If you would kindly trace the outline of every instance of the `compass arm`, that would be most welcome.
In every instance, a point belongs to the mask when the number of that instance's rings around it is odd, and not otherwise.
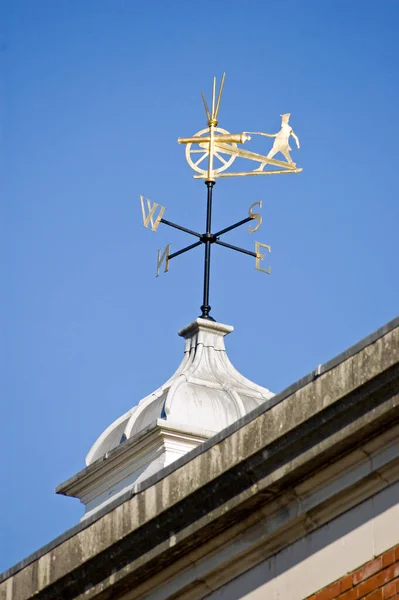
[[[248,217],[226,228],[221,230],[215,234],[216,238],[240,226],[249,222],[249,221],[253,220],[253,217]]]
[[[170,260],[198,246],[201,245],[202,242],[200,240],[199,242],[195,242],[195,243],[188,246],[170,255],[169,255],[168,259]]]
[[[223,246],[236,251],[249,255],[255,258],[257,258],[257,254],[256,253],[239,247],[223,242],[219,240],[216,240],[215,243],[219,245]]]
[[[162,218],[159,222],[169,226],[177,229],[194,236],[200,238],[202,236],[198,233],[179,225],[169,221]]]

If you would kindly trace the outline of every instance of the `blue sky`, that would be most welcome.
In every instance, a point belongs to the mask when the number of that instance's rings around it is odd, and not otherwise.
[[[54,495],[54,487],[84,467],[84,455],[105,427],[169,377],[180,362],[184,346],[176,331],[197,317],[202,299],[202,248],[173,260],[168,274],[155,278],[157,249],[171,242],[173,252],[192,240],[184,234],[161,226],[156,234],[141,226],[140,193],[168,207],[164,217],[198,230],[204,230],[206,187],[193,177],[176,137],[191,135],[206,126],[200,91],[209,97],[213,75],[228,74],[218,120],[228,131],[278,131],[280,114],[288,111],[302,147],[292,155],[304,171],[299,175],[220,179],[214,189],[214,227],[219,229],[246,216],[250,203],[263,199],[263,226],[250,237],[245,226],[224,239],[253,250],[255,240],[271,245],[271,276],[254,270],[254,259],[214,246],[211,279],[212,315],[236,328],[226,341],[230,359],[243,374],[276,393],[397,315],[399,306],[397,165],[399,143],[397,129],[399,43],[397,34],[399,9],[396,1],[303,0],[284,3],[237,1],[207,3],[107,0],[0,1],[0,112],[2,278],[2,413],[0,433],[3,466],[0,499],[0,572],[78,522],[83,510],[77,500]]]

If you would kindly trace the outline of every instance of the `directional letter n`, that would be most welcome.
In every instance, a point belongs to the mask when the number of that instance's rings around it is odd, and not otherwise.
[[[156,232],[160,222],[166,209],[167,208],[154,202],[153,203],[148,199],[141,195],[140,194],[140,199],[141,203],[143,220],[144,227],[149,228],[150,223],[152,231]],[[158,216],[154,215],[159,207]]]

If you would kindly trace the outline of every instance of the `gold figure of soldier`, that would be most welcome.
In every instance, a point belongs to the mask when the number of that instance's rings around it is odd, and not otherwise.
[[[266,158],[272,159],[278,152],[281,152],[287,161],[292,167],[296,167],[296,163],[294,163],[290,155],[291,148],[289,145],[289,139],[291,134],[295,141],[298,149],[300,148],[299,140],[289,123],[290,113],[282,114],[281,129],[277,134],[272,134],[260,133],[260,135],[275,138],[273,146]],[[267,163],[262,161],[260,165],[255,171],[262,171]]]

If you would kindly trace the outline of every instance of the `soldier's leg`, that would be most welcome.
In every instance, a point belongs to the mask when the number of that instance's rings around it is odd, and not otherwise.
[[[288,162],[289,163],[296,166],[296,165],[293,161],[290,155],[290,153],[288,149],[284,149],[280,151],[282,152],[282,153]]]
[[[279,151],[273,148],[272,148],[269,153],[268,152],[267,158],[273,158],[273,156],[277,153],[275,152]],[[260,165],[255,171],[262,171],[266,164],[265,162],[262,162]]]

